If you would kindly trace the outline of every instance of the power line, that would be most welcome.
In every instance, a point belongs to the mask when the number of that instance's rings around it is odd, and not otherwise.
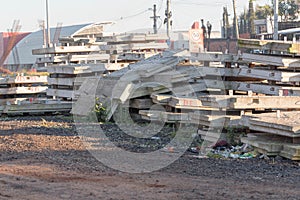
[[[159,13],[161,11],[163,3],[164,0],[161,0],[159,7],[157,12]]]
[[[148,10],[145,10],[135,14],[123,17],[122,16],[117,20],[115,21],[118,21],[131,18],[136,17],[145,13],[149,11],[151,11],[151,9],[146,9]]]
[[[191,5],[207,6],[213,6],[220,5],[224,5],[224,4],[223,2],[209,3],[203,3],[193,2],[189,2],[185,0],[179,1],[181,0],[178,0],[173,2],[175,4]]]
[[[163,24],[163,22],[161,18],[157,18],[160,20],[160,24],[158,28],[158,30],[160,30]]]

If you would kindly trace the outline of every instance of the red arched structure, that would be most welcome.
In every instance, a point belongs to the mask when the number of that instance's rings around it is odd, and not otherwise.
[[[0,72],[9,73],[10,71],[6,69],[3,68],[3,64],[4,64],[7,58],[12,50],[18,43],[19,42],[30,33],[29,32],[23,33],[25,32],[3,32],[1,33],[0,34]]]

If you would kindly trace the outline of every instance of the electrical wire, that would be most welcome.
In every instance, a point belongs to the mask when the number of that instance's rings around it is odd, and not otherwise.
[[[161,0],[158,11],[158,13],[161,11],[163,3],[164,0]]]
[[[174,2],[173,4],[190,5],[205,6],[211,6],[222,5],[224,4],[216,4],[202,3],[195,3],[189,2],[191,3],[185,2]]]
[[[193,2],[186,0],[174,0],[173,3],[173,4],[177,4],[192,5],[207,6],[211,6],[222,5],[225,3],[223,2],[207,3],[200,3],[197,1],[198,2]]]
[[[160,24],[158,28],[159,31],[162,27],[163,23],[163,22],[161,18],[157,18],[160,20]]]
[[[131,18],[136,17],[143,14],[148,12],[149,10],[150,12],[150,9],[146,9],[148,10],[145,10],[135,14],[123,17],[122,16],[118,19],[114,21],[119,21]]]

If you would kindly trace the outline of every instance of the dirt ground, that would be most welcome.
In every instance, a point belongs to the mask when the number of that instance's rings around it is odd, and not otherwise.
[[[138,174],[130,174],[116,171],[105,166],[95,159],[84,147],[71,122],[63,117],[58,116],[54,117],[5,118],[0,121],[0,199],[124,199],[220,199],[300,199],[300,163],[287,160],[266,160],[257,158],[246,160],[196,158],[188,152],[175,162],[166,168],[152,173]]]

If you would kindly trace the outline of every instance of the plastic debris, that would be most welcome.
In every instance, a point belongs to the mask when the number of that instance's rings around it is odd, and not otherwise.
[[[239,156],[240,159],[245,159],[254,158],[255,156],[251,153],[245,153]]]
[[[212,149],[211,149],[207,155],[208,157],[213,158],[222,158],[241,159],[249,159],[254,158],[258,155],[256,153],[250,145],[234,146],[230,146],[227,142],[222,140],[215,144]]]
[[[229,157],[234,159],[238,159],[240,155],[239,154],[231,153],[230,153]]]
[[[190,152],[199,154],[200,149],[197,147],[192,147],[188,149]]]

